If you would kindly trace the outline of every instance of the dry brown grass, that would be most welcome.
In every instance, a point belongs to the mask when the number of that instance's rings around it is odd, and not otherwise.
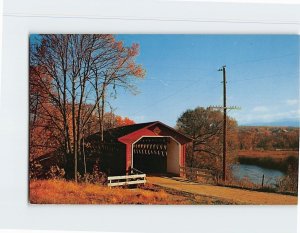
[[[191,183],[179,182],[175,180],[149,177],[151,183],[157,183],[160,187],[148,184],[142,188],[131,189],[119,188],[109,188],[105,186],[90,184],[77,184],[73,182],[69,182],[60,180],[35,180],[30,182],[30,203],[35,204],[161,204],[165,205],[170,204],[232,204],[297,204],[297,197],[268,193],[257,192],[210,185],[196,185]]]
[[[299,155],[299,151],[283,151],[285,150],[279,151],[275,151],[253,150],[240,150],[238,153],[238,157],[257,158],[270,158],[280,160],[285,159],[290,156],[298,157]]]
[[[192,204],[190,200],[185,197],[177,195],[172,195],[162,190],[145,190],[138,188],[134,189],[114,188],[92,184],[78,183],[59,180],[34,180],[30,182],[30,203],[35,204]]]

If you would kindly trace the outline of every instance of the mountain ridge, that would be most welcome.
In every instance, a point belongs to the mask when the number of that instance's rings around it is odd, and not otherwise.
[[[262,126],[279,127],[299,127],[299,121],[293,121],[285,120],[281,120],[283,121],[266,122],[255,122],[251,123],[241,124],[238,126]]]

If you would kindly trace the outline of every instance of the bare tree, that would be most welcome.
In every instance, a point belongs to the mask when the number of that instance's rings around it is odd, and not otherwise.
[[[36,69],[40,77],[37,85],[44,86],[50,82],[50,87],[45,89],[45,95],[47,99],[59,114],[52,114],[52,112],[48,112],[48,118],[54,122],[57,128],[62,135],[63,141],[64,151],[67,156],[73,155],[74,166],[74,177],[77,182],[78,163],[78,159],[82,150],[81,143],[85,128],[97,109],[101,135],[103,135],[103,119],[107,92],[114,90],[119,87],[135,90],[131,82],[133,78],[143,78],[145,74],[143,68],[135,63],[135,59],[138,54],[139,49],[138,45],[134,44],[130,47],[126,47],[120,41],[116,41],[113,35],[74,34],[68,35],[40,35],[38,42],[31,48],[30,57],[30,63],[31,69]]]

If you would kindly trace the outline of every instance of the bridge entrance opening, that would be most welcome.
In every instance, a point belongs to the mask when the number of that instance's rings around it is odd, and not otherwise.
[[[180,146],[180,144],[171,137],[163,137],[160,136],[156,137],[143,137],[133,144],[133,162],[132,167],[141,171],[145,173],[151,174],[158,173],[170,173],[174,174],[179,175]]]

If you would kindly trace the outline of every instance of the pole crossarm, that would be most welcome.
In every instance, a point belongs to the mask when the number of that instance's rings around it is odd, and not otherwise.
[[[220,109],[225,110],[223,109],[234,110],[241,110],[241,107],[237,106],[225,106],[227,107],[219,106],[209,106],[208,109]]]

